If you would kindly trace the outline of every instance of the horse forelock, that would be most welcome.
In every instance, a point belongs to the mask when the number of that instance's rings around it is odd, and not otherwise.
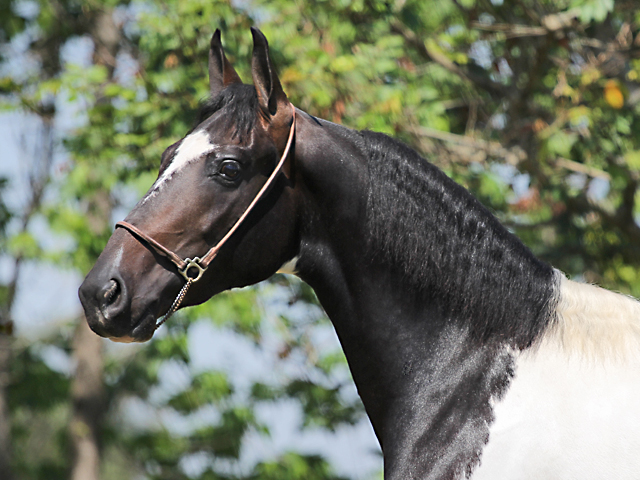
[[[158,178],[141,202],[145,202],[157,194],[174,175],[189,164],[214,150],[219,141],[213,141],[222,135],[234,142],[243,142],[255,126],[258,109],[258,101],[255,89],[252,85],[231,84],[215,97],[207,99],[200,107],[196,125],[179,143],[167,165],[161,170]],[[214,124],[216,131],[211,131]]]
[[[369,182],[367,204],[367,219],[370,255],[388,264],[407,288],[437,304],[446,316],[464,321],[478,341],[501,340],[521,349],[530,346],[553,320],[557,298],[557,288],[552,268],[540,260],[516,237],[512,234],[472,195],[409,147],[385,135],[372,132],[361,132],[368,155]]]
[[[230,133],[232,138],[237,138],[241,141],[254,129],[258,113],[260,111],[257,93],[254,85],[238,84],[231,84],[221,91],[217,96],[210,98],[203,102],[199,109],[196,128],[219,111],[224,110],[223,122],[225,122],[222,128],[231,129]]]

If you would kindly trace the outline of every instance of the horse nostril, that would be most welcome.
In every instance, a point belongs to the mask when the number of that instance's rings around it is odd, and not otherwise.
[[[98,295],[99,307],[106,320],[111,320],[119,316],[126,307],[126,293],[124,290],[124,285],[118,279],[112,278],[106,283]]]
[[[119,282],[115,279],[111,279],[104,293],[103,297],[104,305],[107,307],[111,306],[118,298],[121,292],[121,287]]]
[[[121,336],[127,333],[130,328],[131,314],[131,303],[127,283],[119,273],[108,266],[109,271],[92,270],[84,280],[79,290],[79,296],[85,311],[87,321],[92,330],[103,336]]]

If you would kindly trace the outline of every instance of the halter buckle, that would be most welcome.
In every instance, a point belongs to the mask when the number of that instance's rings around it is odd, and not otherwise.
[[[206,271],[207,267],[203,268],[200,264],[201,258],[195,256],[194,259],[184,259],[186,265],[183,269],[179,269],[180,274],[188,281],[191,280],[192,284],[196,282],[201,278],[205,271]],[[192,267],[196,268],[198,272],[196,276],[194,277],[189,276],[188,272]]]

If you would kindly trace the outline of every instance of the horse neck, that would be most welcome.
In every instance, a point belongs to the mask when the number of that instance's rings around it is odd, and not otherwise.
[[[450,478],[474,464],[486,439],[492,416],[490,402],[505,390],[512,375],[513,363],[510,347],[514,342],[506,335],[497,335],[482,341],[460,312],[446,310],[425,292],[417,291],[407,283],[401,272],[367,252],[371,231],[365,220],[367,213],[368,154],[361,134],[327,122],[302,117],[296,136],[296,164],[299,168],[299,189],[304,192],[304,207],[298,266],[298,274],[312,286],[336,329],[359,392],[385,454],[385,478],[409,478],[419,472],[418,478]],[[401,461],[409,455],[415,462]]]

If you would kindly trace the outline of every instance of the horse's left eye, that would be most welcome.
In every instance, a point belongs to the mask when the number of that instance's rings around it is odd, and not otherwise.
[[[222,176],[229,180],[235,180],[239,178],[241,171],[241,165],[237,161],[233,160],[226,160],[222,162],[220,167],[219,172]]]

